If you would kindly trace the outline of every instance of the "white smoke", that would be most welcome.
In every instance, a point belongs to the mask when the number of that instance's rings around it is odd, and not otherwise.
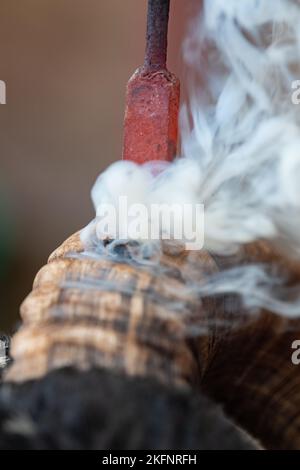
[[[92,192],[96,213],[103,202],[113,202],[121,195],[127,195],[131,201],[145,204],[183,202],[205,205],[205,249],[220,256],[237,253],[244,244],[266,239],[293,257],[300,257],[300,110],[292,101],[292,83],[300,77],[300,1],[293,0],[205,0],[203,9],[191,26],[184,43],[183,51],[189,79],[189,101],[181,107],[181,123],[182,157],[167,167],[155,178],[152,166],[138,167],[131,163],[119,162],[108,169],[98,180]],[[231,293],[240,294],[247,307],[272,309],[278,313],[294,316],[300,314],[300,299],[284,290],[284,296],[279,298],[278,280],[269,276],[265,266],[238,267],[208,280],[205,286],[199,286],[199,294],[204,295]],[[97,220],[83,232],[83,240],[88,248]]]
[[[261,239],[283,242],[297,257],[300,253],[300,179],[300,115],[298,107],[291,102],[292,84],[300,70],[300,36],[299,32],[300,10],[299,2],[290,0],[226,0],[207,0],[204,4],[204,11],[192,28],[185,42],[184,55],[189,68],[201,74],[202,90],[194,87],[188,108],[183,108],[183,155],[196,161],[200,168],[200,177],[197,196],[205,203],[205,237],[206,247],[221,254],[237,250],[241,244]],[[188,126],[189,116],[192,116],[192,129]]]

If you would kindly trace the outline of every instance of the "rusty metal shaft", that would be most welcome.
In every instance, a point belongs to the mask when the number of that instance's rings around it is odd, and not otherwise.
[[[148,70],[162,69],[166,68],[168,37],[168,27],[170,4],[170,0],[149,0],[148,5],[147,30],[146,45],[146,51],[144,67],[150,69]]]
[[[175,157],[176,153],[178,129],[178,118],[180,91],[180,84],[178,79],[166,69],[167,49],[168,21],[169,17],[170,0],[148,0],[147,38],[146,51],[144,65],[136,71],[129,81],[127,86],[124,130],[123,159],[142,164],[146,162],[155,160],[170,161]]]

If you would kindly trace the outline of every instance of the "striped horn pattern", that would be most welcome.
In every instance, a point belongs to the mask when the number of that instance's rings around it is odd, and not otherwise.
[[[185,252],[166,245],[158,265],[135,263],[129,256],[126,245],[122,246],[122,256],[94,256],[84,252],[78,233],[71,237],[51,255],[48,263],[36,276],[32,291],[21,307],[22,326],[13,338],[11,350],[13,363],[6,372],[5,381],[21,382],[42,377],[50,371],[66,366],[74,366],[81,370],[99,367],[111,369],[133,376],[148,376],[172,386],[187,387],[203,391],[222,404],[232,418],[267,448],[300,449],[300,376],[298,368],[291,361],[293,340],[300,339],[300,321],[264,311],[254,315],[244,314],[238,299],[233,297],[201,297],[196,289],[189,288],[229,264],[234,266],[237,260],[216,258],[205,252]],[[263,261],[289,272],[289,284],[298,283],[300,276],[299,266],[285,260],[262,242],[246,247],[239,258],[246,262]]]

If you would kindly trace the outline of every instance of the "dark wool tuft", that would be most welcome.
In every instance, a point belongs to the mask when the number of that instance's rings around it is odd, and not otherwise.
[[[195,396],[185,391],[173,390],[147,379],[128,378],[108,371],[97,369],[87,372],[80,372],[73,369],[64,369],[51,373],[39,381],[34,381],[19,385],[4,384],[0,385],[0,449],[101,449],[105,450],[170,449],[182,450],[187,449],[254,449],[253,443],[232,423],[225,417],[221,409],[203,396]]]

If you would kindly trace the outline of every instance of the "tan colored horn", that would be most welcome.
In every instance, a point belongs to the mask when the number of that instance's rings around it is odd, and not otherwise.
[[[41,377],[53,369],[71,365],[83,369],[100,366],[137,376],[147,375],[168,384],[204,390],[224,405],[230,415],[266,447],[280,449],[300,449],[300,370],[291,362],[291,343],[300,338],[300,322],[284,318],[267,312],[251,317],[240,315],[244,320],[233,326],[225,325],[231,314],[229,300],[212,298],[201,299],[196,290],[188,288],[210,274],[218,271],[225,260],[215,259],[204,251],[198,252],[173,251],[172,247],[165,245],[159,265],[142,266],[124,259],[102,256],[94,256],[84,253],[79,234],[75,234],[56,250],[36,277],[32,291],[21,307],[22,327],[13,338],[11,351],[14,362],[6,374],[6,381],[18,382]],[[289,283],[296,283],[300,278],[299,266],[285,260],[264,244],[258,243],[246,248],[242,255],[243,262],[263,260],[289,272]]]

